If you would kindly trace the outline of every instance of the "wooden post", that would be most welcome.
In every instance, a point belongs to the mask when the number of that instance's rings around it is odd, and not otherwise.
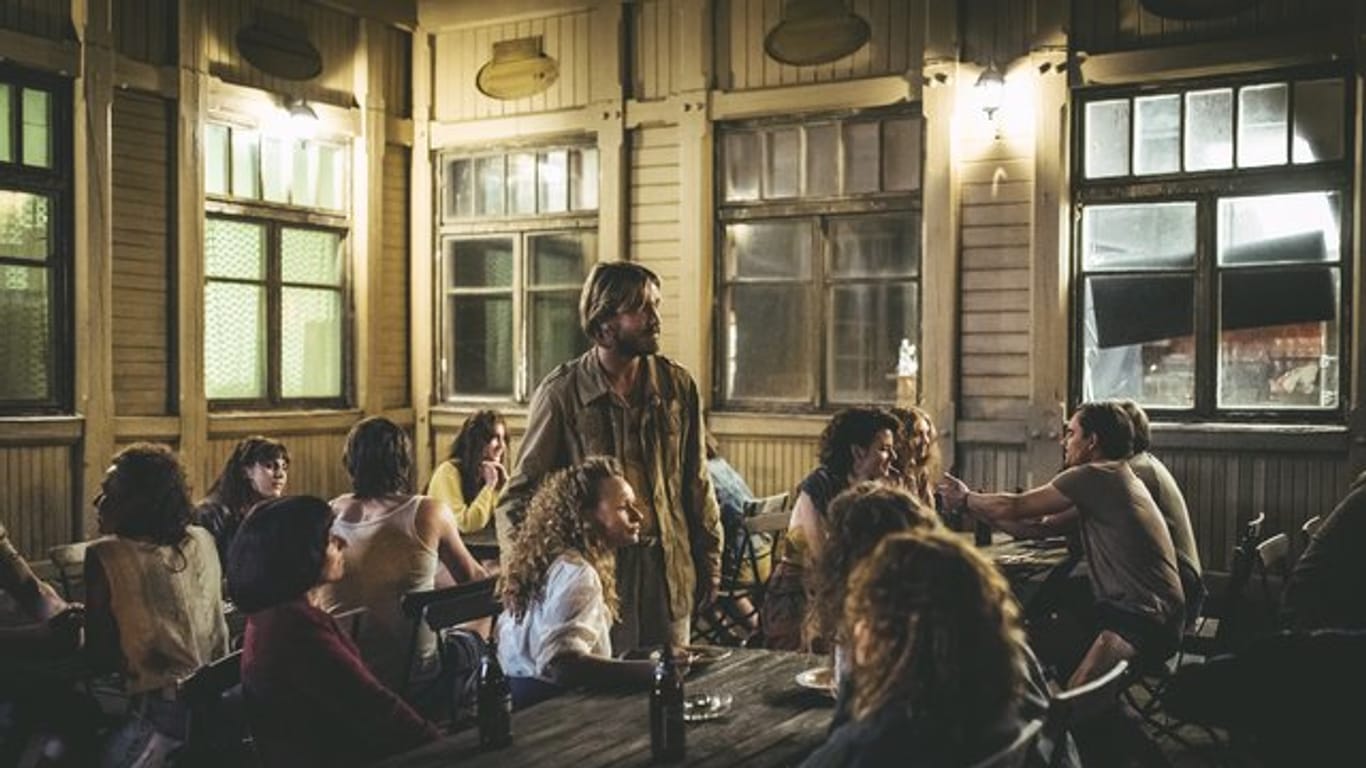
[[[431,104],[431,54],[429,33],[419,26],[412,34],[412,113],[413,141],[411,154],[410,223],[411,258],[410,265],[411,401],[414,413],[415,469],[419,478],[429,477],[432,465],[431,407],[435,399],[433,284],[435,260],[433,233],[433,179],[430,140]]]
[[[182,0],[179,15],[178,99],[176,106],[175,212],[176,220],[176,322],[177,398],[180,421],[180,451],[193,488],[207,488],[208,412],[204,386],[203,354],[204,322],[204,209],[202,117],[205,111],[208,80],[205,50],[200,41],[203,24],[203,0]]]

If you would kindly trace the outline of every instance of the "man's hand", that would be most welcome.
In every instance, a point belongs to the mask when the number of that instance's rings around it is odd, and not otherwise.
[[[942,495],[946,509],[967,511],[965,507],[970,489],[963,481],[945,472],[935,489]]]

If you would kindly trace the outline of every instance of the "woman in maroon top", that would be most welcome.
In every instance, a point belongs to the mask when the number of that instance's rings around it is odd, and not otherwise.
[[[244,521],[231,546],[228,570],[229,591],[237,606],[248,615],[241,671],[248,718],[263,766],[361,766],[440,738],[440,732],[376,679],[362,661],[356,647],[330,616],[315,605],[315,588],[342,578],[344,541],[330,532],[334,515],[326,501],[304,495],[265,502]]]

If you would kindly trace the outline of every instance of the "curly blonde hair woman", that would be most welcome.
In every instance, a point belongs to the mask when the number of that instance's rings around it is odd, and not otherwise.
[[[852,645],[853,719],[833,732],[827,744],[809,758],[805,766],[848,765],[871,766],[902,764],[906,755],[916,755],[917,765],[967,765],[1011,743],[1022,725],[1018,711],[1025,686],[1022,632],[1017,609],[1005,581],[988,561],[951,533],[927,530],[890,535],[854,570],[846,601],[845,626]]]
[[[615,549],[638,542],[641,519],[634,493],[616,459],[590,456],[586,461],[548,476],[530,503],[499,578],[505,612],[498,626],[498,656],[511,683],[514,707],[527,706],[575,684],[645,686],[651,681],[653,665],[647,660],[614,660],[609,630],[618,614],[615,574]]]
[[[942,472],[942,463],[937,430],[928,413],[917,406],[893,407],[891,412],[901,425],[895,440],[896,457],[894,467],[902,485],[925,506],[933,510],[936,506],[934,497],[935,487]]]

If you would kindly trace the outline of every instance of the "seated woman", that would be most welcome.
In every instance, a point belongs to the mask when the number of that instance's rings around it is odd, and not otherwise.
[[[429,684],[441,673],[435,634],[419,622],[416,657],[408,664],[414,624],[401,613],[400,600],[408,592],[434,589],[439,559],[459,584],[488,575],[464,545],[449,507],[435,499],[412,493],[411,447],[406,433],[387,418],[372,417],[355,424],[348,436],[343,459],[355,491],[333,499],[331,505],[337,516],[332,530],[346,542],[344,576],[338,581],[321,587],[321,605],[330,612],[365,607],[358,643],[362,657],[383,685],[406,696],[433,688]]]
[[[515,707],[525,707],[574,684],[647,687],[652,680],[653,664],[646,660],[614,660],[609,631],[617,615],[618,600],[615,588],[615,549],[638,542],[642,517],[635,503],[635,495],[616,459],[592,456],[580,464],[547,476],[532,500],[499,580],[505,612],[498,623],[498,657],[510,680]]]
[[[240,528],[232,546],[228,570],[229,591],[238,607],[248,615],[242,662],[243,688],[256,751],[263,767],[363,765],[437,739],[439,731],[375,678],[361,660],[357,646],[317,604],[318,587],[335,582],[343,576],[345,541],[331,532],[334,515],[326,502],[312,496],[274,499],[259,506]]]
[[[893,407],[890,412],[900,423],[895,448],[897,453],[893,474],[897,476],[902,486],[926,508],[932,510],[936,509],[935,488],[942,472],[937,430],[927,412],[917,406]]]
[[[802,764],[808,768],[824,766],[965,766],[1012,744],[1023,724],[1018,712],[1023,685],[1022,634],[1017,610],[1003,578],[990,563],[953,533],[931,530],[892,534],[853,570],[845,611],[844,630],[851,641],[852,719],[834,730],[825,744]]]
[[[87,653],[94,668],[122,671],[133,712],[151,723],[159,733],[184,741],[187,709],[175,700],[177,681],[227,653],[228,639],[222,595],[222,572],[212,536],[205,529],[190,525],[193,513],[182,464],[167,446],[137,442],[115,456],[95,501],[100,532],[111,535],[89,546],[85,560]]]
[[[230,544],[248,511],[264,500],[280,497],[284,493],[290,460],[289,454],[283,443],[260,435],[245,438],[238,443],[218,476],[210,487],[207,495],[196,507],[197,523],[206,529],[213,535],[221,562],[226,566]]]
[[[770,578],[762,610],[767,647],[793,651],[804,646],[802,629],[807,609],[802,572],[807,560],[818,556],[824,536],[823,526],[829,502],[845,488],[862,481],[887,479],[895,458],[894,439],[900,425],[891,414],[879,408],[849,408],[835,414],[822,433],[820,443],[820,465],[802,481],[792,514],[782,558]]]
[[[708,471],[720,511],[724,535],[722,562],[722,574],[739,573],[746,564],[742,562],[743,554],[745,505],[754,499],[754,495],[741,475],[719,452],[720,446],[714,435],[709,430],[705,434],[705,451]],[[759,630],[758,610],[747,595],[741,594],[732,597],[723,595],[710,609],[709,620],[716,625],[716,632],[728,635],[738,631],[742,635],[733,639],[738,641],[746,640]],[[745,577],[757,583],[760,575],[751,573]]]
[[[447,504],[453,511],[460,533],[470,533],[484,529],[491,521],[501,493],[509,480],[505,461],[507,427],[501,415],[491,410],[484,410],[467,417],[451,447],[449,459],[436,468],[429,483],[427,495]]]

